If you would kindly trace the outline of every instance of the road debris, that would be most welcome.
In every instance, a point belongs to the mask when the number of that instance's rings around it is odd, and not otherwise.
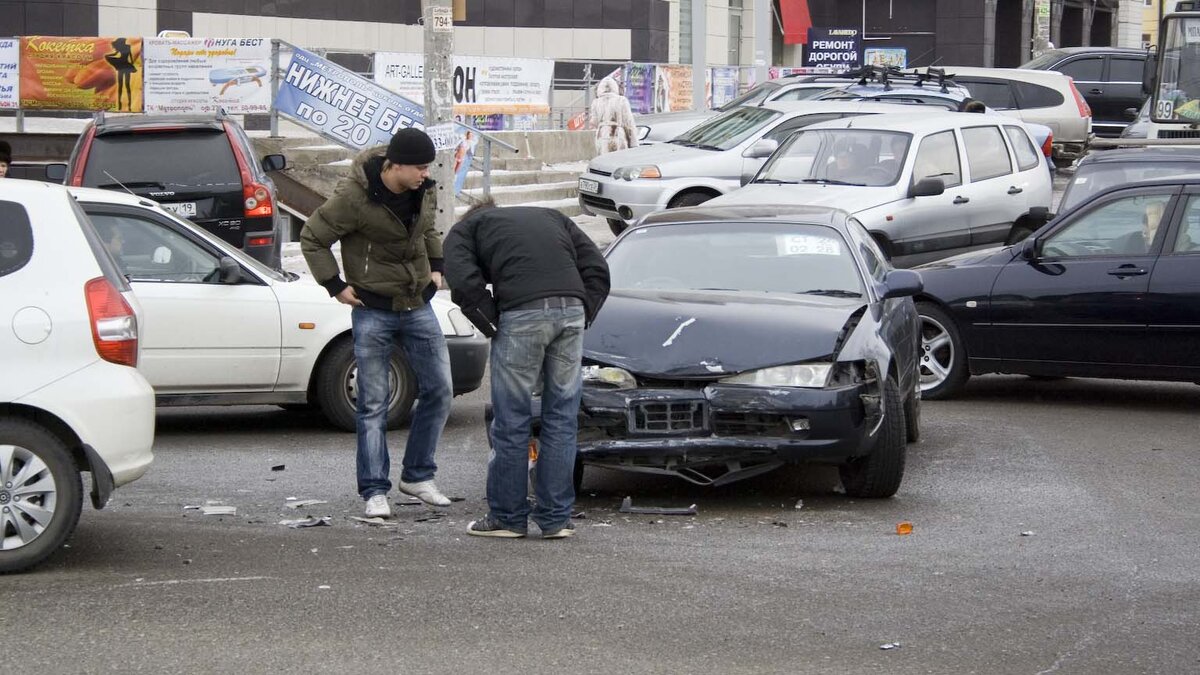
[[[288,519],[282,520],[277,523],[295,529],[322,526],[331,526],[331,516],[317,517],[314,516],[301,519]]]
[[[286,507],[292,509],[297,509],[302,507],[323,504],[327,504],[327,501],[314,499],[305,499],[303,500],[298,500],[286,502]]]
[[[898,641],[893,643],[887,643],[879,646],[880,650],[888,650],[897,649],[902,646]]]
[[[374,517],[370,518],[354,516],[347,517],[351,520],[373,526],[398,527],[399,523],[387,520],[381,517]]]
[[[282,464],[278,465],[275,465],[271,467],[271,471],[276,472],[280,472],[285,470],[286,469],[286,465]]]
[[[774,520],[771,524],[776,527],[785,528],[789,526],[789,522],[778,520]]]
[[[803,501],[802,499],[797,501],[794,507],[795,510],[801,510],[803,507]]]
[[[404,498],[399,498],[393,503],[397,506],[405,507],[410,506],[419,506],[423,504],[421,500],[414,497],[402,497]]]
[[[913,531],[913,524],[908,521],[902,521],[896,525],[896,535],[910,535]]]
[[[648,515],[675,515],[692,516],[697,515],[698,512],[695,504],[683,508],[671,507],[634,507],[632,504],[632,498],[628,496],[624,498],[619,510],[621,513],[628,513]]]
[[[583,511],[579,511],[571,514],[570,519],[587,519],[587,514]]]
[[[429,512],[414,519],[414,522],[427,522],[440,520],[447,515],[443,512]]]
[[[1020,533],[1021,536],[1026,537],[1035,536],[1036,533],[1033,531],[1024,531]]]
[[[332,586],[328,585],[319,585],[318,588],[320,590],[330,590]]]

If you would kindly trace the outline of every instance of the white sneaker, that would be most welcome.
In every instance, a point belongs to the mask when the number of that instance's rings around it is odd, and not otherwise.
[[[392,516],[392,512],[386,495],[381,494],[373,496],[367,500],[365,511],[365,516],[369,518],[376,517],[388,518]]]
[[[452,501],[439,491],[433,480],[428,480],[416,483],[407,483],[400,480],[398,488],[400,492],[413,496],[428,504],[435,506],[449,506]]]

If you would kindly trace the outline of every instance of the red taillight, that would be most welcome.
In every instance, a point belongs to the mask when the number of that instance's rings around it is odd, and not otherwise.
[[[85,133],[80,146],[80,150],[72,173],[68,180],[68,185],[81,187],[85,168],[95,133],[95,125],[90,125]]]
[[[1052,133],[1047,135],[1047,137],[1043,143],[1041,147],[1042,152],[1045,157],[1049,158],[1052,156],[1053,144],[1053,137]]]
[[[235,140],[234,132],[228,121],[223,123],[238,166],[243,187],[244,213],[245,217],[268,217],[273,215],[273,205],[269,191],[264,185],[255,182],[248,160]]]
[[[1080,117],[1088,118],[1092,116],[1092,112],[1088,104],[1075,86],[1073,78],[1069,78],[1069,84],[1076,103],[1077,104]]]
[[[136,367],[138,354],[138,337],[136,316],[132,309],[112,283],[102,276],[88,281],[85,285],[85,294],[95,347],[100,357],[109,362]]]
[[[247,246],[270,246],[273,242],[273,236],[260,236],[248,238]]]

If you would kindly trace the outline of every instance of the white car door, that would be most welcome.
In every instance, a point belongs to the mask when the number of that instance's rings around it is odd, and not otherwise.
[[[888,255],[899,265],[912,265],[945,256],[954,250],[969,245],[970,233],[967,212],[969,199],[964,198],[964,174],[958,141],[953,130],[948,129],[914,140],[909,152],[915,154],[910,172],[902,175],[899,184],[905,190],[924,179],[939,179],[945,184],[945,191],[941,195],[909,197],[889,207],[886,220],[875,225],[889,236],[891,250]]]
[[[228,284],[220,282],[220,252],[153,211],[118,206],[94,204],[84,206],[132,286],[143,307],[144,324],[141,328],[141,371],[159,395],[170,394],[272,391],[280,368],[281,332],[279,304],[271,287],[243,269],[240,283]]]
[[[1013,222],[1024,212],[1023,181],[999,126],[995,124],[962,127],[961,132],[966,153],[969,177],[965,197],[970,200],[968,212],[971,232],[971,246],[979,246],[1003,243],[1011,229]]]

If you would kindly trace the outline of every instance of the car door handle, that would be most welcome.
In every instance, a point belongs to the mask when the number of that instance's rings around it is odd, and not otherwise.
[[[1007,194],[1012,195],[1019,194],[1023,192],[1023,188],[1015,186],[1012,186],[1008,189]]]
[[[962,204],[967,203],[971,200],[968,197],[958,196],[953,200],[953,204]]]
[[[1139,276],[1147,274],[1147,269],[1131,264],[1129,265],[1123,265],[1117,268],[1108,271],[1107,274],[1113,276],[1121,277],[1132,276]]]
[[[1089,94],[1097,95],[1101,95],[1104,93],[1102,89],[1094,89],[1096,88],[1089,90]]]

